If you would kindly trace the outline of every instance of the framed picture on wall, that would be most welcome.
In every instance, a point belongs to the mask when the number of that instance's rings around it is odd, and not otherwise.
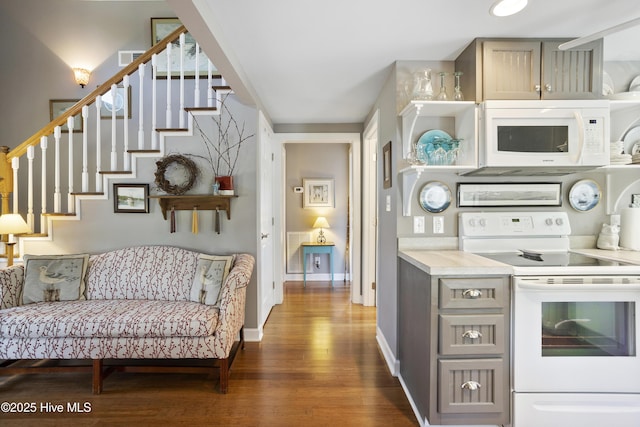
[[[196,74],[196,56],[198,59],[198,75],[205,78],[208,74],[208,58],[199,46],[196,49],[196,40],[187,32],[185,38],[183,64],[185,77],[190,78],[194,78]],[[151,44],[155,45],[182,25],[178,18],[151,18]],[[180,46],[179,41],[172,43],[172,48],[170,54],[171,74],[171,78],[179,78],[180,74]],[[167,55],[165,51],[157,55],[157,78],[167,78]],[[212,75],[219,75],[218,71],[212,65]]]
[[[61,115],[74,105],[80,100],[78,99],[53,99],[49,101],[50,111],[50,121]],[[83,130],[83,121],[80,113],[74,116],[74,124],[73,133],[81,133]],[[61,132],[68,132],[69,129],[66,123],[61,126]]]
[[[392,165],[391,144],[390,140],[383,148],[383,188],[387,189],[392,187],[392,180],[391,175]]]
[[[334,207],[334,201],[335,197],[334,190],[334,179],[303,179],[303,185],[304,191],[303,204],[303,208]]]
[[[114,184],[114,213],[149,213],[149,184]]]

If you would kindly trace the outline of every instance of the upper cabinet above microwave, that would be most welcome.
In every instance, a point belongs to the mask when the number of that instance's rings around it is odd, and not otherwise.
[[[478,102],[486,100],[521,99],[531,100],[542,99],[596,99],[602,97],[603,55],[603,40],[599,39],[570,50],[562,51],[557,46],[572,39],[475,39],[458,57],[455,62],[455,70],[464,72],[461,85],[466,98]]]

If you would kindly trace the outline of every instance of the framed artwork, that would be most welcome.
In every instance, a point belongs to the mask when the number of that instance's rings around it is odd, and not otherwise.
[[[112,118],[112,112],[115,108],[116,114],[116,118],[124,119],[124,112],[125,90],[123,86],[117,86],[115,94],[112,94],[112,90],[105,93],[102,97],[102,101],[100,111],[100,117],[104,119],[108,119]],[[131,86],[129,86],[127,91],[128,113],[128,118],[131,119]]]
[[[198,75],[205,78],[208,74],[208,58],[201,48],[196,49],[196,40],[188,33],[186,33],[184,49],[184,56],[183,60],[184,74],[186,78],[194,78],[196,74],[195,66],[196,58],[198,56]],[[155,45],[182,25],[178,18],[151,18],[151,44]],[[172,45],[170,56],[171,72],[171,78],[179,78],[180,74],[179,68],[180,64],[180,45],[178,39]],[[158,78],[167,78],[167,55],[164,51],[156,57],[157,73]],[[212,74],[217,75],[220,73],[212,66]]]
[[[391,140],[383,148],[383,188],[386,189],[391,188],[392,184],[391,172],[392,168]]]
[[[502,183],[498,184],[490,183],[473,184],[459,183],[457,188],[458,204],[459,207],[511,207],[534,206],[561,206],[562,202],[561,183]]]
[[[74,105],[80,100],[78,99],[55,99],[49,101],[50,111],[50,121],[61,115]],[[74,116],[74,126],[73,133],[81,133],[83,130],[83,121],[80,113]],[[67,132],[70,130],[65,122],[61,127],[62,132]]]
[[[114,213],[149,213],[149,184],[114,184]]]
[[[304,194],[303,201],[303,207],[306,208],[329,207],[334,207],[334,179],[303,179]]]

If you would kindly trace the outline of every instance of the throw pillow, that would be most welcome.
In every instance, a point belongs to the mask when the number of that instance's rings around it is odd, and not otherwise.
[[[194,280],[191,288],[190,297],[190,301],[198,302],[208,305],[218,306],[218,301],[221,288],[225,281],[234,262],[235,256],[217,256],[201,254],[199,257]]]
[[[45,255],[39,256],[26,254],[23,258],[24,262],[25,274],[22,296],[22,304],[28,304],[38,302],[64,301],[84,299],[85,281],[85,276],[89,261],[89,254],[81,254],[77,255]]]

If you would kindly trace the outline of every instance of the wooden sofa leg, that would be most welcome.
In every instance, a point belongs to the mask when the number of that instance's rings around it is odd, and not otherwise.
[[[93,378],[92,382],[93,388],[93,394],[100,394],[102,390],[103,370],[102,371],[103,365],[103,359],[93,359],[93,367],[92,374]]]
[[[229,358],[219,359],[219,367],[220,375],[219,373],[220,383],[220,392],[224,394],[228,393],[229,377]]]

